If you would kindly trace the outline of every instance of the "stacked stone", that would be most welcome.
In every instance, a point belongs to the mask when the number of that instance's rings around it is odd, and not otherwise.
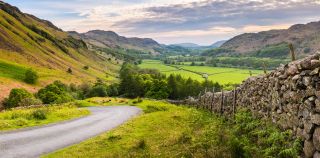
[[[237,96],[236,105],[247,108],[257,115],[271,120],[284,129],[290,129],[299,137],[304,140],[304,151],[305,157],[320,157],[320,76],[319,72],[320,68],[320,52],[313,55],[297,61],[292,62],[286,65],[282,65],[275,70],[267,74],[250,78],[243,82],[237,89]],[[212,99],[212,92],[201,96],[200,106],[208,110],[213,104],[213,112],[221,112],[221,98],[224,99],[223,106],[223,114],[230,115],[233,111],[233,91],[229,92],[225,92],[222,97],[222,93],[215,93]]]

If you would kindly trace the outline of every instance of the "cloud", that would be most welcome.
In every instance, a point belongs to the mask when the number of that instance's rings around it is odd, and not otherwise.
[[[60,27],[66,30],[74,30],[82,32],[95,29],[113,30],[123,35],[154,38],[164,43],[176,43],[182,40],[203,44],[208,44],[221,39],[227,39],[235,35],[246,32],[254,32],[263,31],[271,29],[281,29],[286,28],[293,24],[314,21],[318,21],[320,16],[320,4],[319,0],[224,0],[124,0],[110,0],[106,1],[100,0],[40,0],[26,0],[22,1],[18,0],[7,0],[8,2],[18,6],[24,10],[41,17],[52,21]]]

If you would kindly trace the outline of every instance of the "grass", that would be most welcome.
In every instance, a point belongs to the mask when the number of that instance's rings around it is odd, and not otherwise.
[[[4,77],[18,80],[23,80],[25,76],[25,72],[27,71],[27,68],[24,67],[19,65],[10,63],[0,60],[0,77]]]
[[[83,116],[89,115],[90,112],[87,109],[79,108],[73,104],[66,104],[62,105],[59,105],[43,107],[38,108],[16,109],[0,112],[0,131],[4,131],[11,130],[28,127],[38,126],[56,122],[67,120],[80,117]]]
[[[196,66],[182,65],[178,65],[176,66],[180,68],[175,68],[171,66],[165,65],[160,61],[154,60],[144,60],[142,64],[138,67],[145,68],[149,68],[156,69],[163,73],[167,75],[174,74],[178,75],[178,74],[185,78],[189,78],[190,77],[199,81],[204,81],[204,80],[203,76],[196,73],[199,73],[204,74],[208,74],[209,76],[209,80],[220,83],[221,84],[227,84],[231,83],[234,84],[238,84],[249,77],[250,77],[250,75],[249,71],[251,71],[253,75],[263,74],[263,71],[259,70],[242,69],[234,68],[215,67],[203,66]]]
[[[49,158],[64,157],[62,158],[83,157],[93,157],[97,158],[108,157],[202,157],[278,157],[297,157],[300,151],[299,140],[290,139],[290,132],[282,132],[274,126],[256,119],[246,111],[239,111],[234,122],[225,120],[224,118],[210,113],[209,112],[181,106],[176,106],[163,101],[143,100],[136,100],[128,100],[129,103],[142,109],[144,113],[121,126],[111,131],[77,144],[44,156],[43,157]],[[100,101],[104,99],[107,100],[110,98],[95,98]]]

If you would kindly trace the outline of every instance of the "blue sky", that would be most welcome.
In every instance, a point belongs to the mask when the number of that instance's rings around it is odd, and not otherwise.
[[[114,31],[122,35],[130,37],[145,37],[152,38],[162,43],[168,44],[190,42],[203,45],[207,45],[217,41],[227,39],[245,32],[257,32],[272,29],[283,29],[288,28],[291,24],[304,23],[320,20],[320,0],[218,0],[4,0],[7,2],[18,7],[24,12],[32,14],[44,19],[49,20],[62,29],[68,31],[72,30],[82,32],[97,29]]]

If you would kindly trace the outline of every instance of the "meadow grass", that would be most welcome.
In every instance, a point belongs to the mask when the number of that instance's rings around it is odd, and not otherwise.
[[[0,60],[0,77],[4,77],[13,79],[18,80],[23,80],[25,76],[26,70],[27,72],[27,68],[17,64],[14,64],[10,63]]]
[[[237,157],[298,157],[301,151],[301,143],[299,139],[291,139],[290,131],[281,132],[275,125],[255,118],[247,110],[239,110],[236,115],[234,120],[227,120],[223,117],[208,112],[185,106],[178,106],[162,101],[136,99],[132,100],[122,100],[133,106],[136,106],[142,109],[144,113],[115,129],[83,142],[41,157],[51,158],[96,157],[94,158],[115,157],[188,157],[222,157],[226,158]],[[110,101],[105,105],[117,105],[121,99],[114,98],[111,102],[109,98],[93,98],[91,102],[95,100],[101,104],[101,102]]]
[[[37,126],[43,125],[56,122],[67,120],[80,117],[85,116],[90,114],[90,111],[86,109],[82,108],[78,108],[74,103],[66,103],[68,104],[49,106],[33,108],[17,109],[16,109],[0,112],[0,131],[12,130],[21,128]]]
[[[181,75],[182,77],[187,78],[191,77],[193,79],[200,81],[204,81],[204,79],[201,74],[208,74],[209,76],[209,80],[220,83],[221,84],[227,84],[231,83],[234,84],[238,84],[242,82],[244,80],[250,77],[250,75],[249,71],[251,71],[253,76],[258,75],[263,73],[263,71],[259,70],[242,69],[234,68],[217,67],[201,66],[178,65],[173,65],[182,69],[174,68],[174,67],[163,64],[161,61],[157,60],[145,60],[138,66],[141,68],[149,68],[156,69],[165,74],[168,76],[171,74]],[[196,73],[190,72],[191,71],[198,72]],[[188,70],[190,71],[185,71]]]

